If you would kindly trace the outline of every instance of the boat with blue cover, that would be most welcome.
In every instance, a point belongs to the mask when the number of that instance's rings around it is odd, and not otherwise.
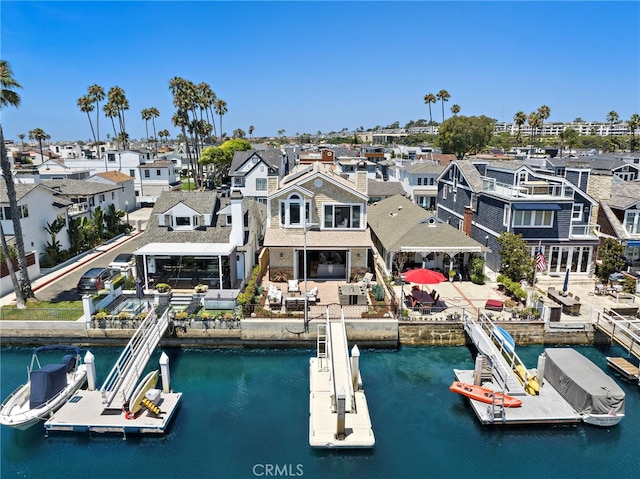
[[[30,365],[28,369],[28,380],[7,397],[0,407],[0,424],[20,429],[26,429],[48,418],[71,398],[74,393],[86,383],[87,375],[86,367],[81,361],[80,350],[77,346],[61,345],[40,346],[34,349]],[[47,364],[41,367],[39,356],[42,353],[59,350],[67,352],[58,363]]]

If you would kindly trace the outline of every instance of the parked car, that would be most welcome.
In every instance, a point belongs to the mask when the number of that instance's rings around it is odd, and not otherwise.
[[[128,271],[132,268],[135,263],[135,256],[130,253],[123,253],[116,256],[113,261],[109,262],[109,267],[123,272]]]
[[[106,282],[115,278],[120,275],[120,271],[112,268],[92,268],[87,270],[80,279],[77,285],[77,292],[80,294],[93,294],[104,288]]]

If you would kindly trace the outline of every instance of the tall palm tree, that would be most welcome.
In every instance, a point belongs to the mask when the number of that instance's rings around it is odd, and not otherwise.
[[[635,132],[640,126],[640,114],[634,113],[630,118],[628,122],[628,128],[630,129],[631,135],[630,148],[631,152],[635,152]]]
[[[461,109],[459,105],[455,104],[451,106],[451,111],[455,117],[458,113],[459,113]]]
[[[109,102],[116,111],[119,125],[119,133],[121,138],[124,142],[123,147],[128,148],[128,135],[126,134],[125,111],[129,109],[129,103],[122,88],[118,86],[114,86],[109,89],[107,97]]]
[[[110,118],[114,134],[113,137],[116,141],[116,148],[119,149],[120,147],[118,140],[118,133],[116,129],[114,118],[118,117],[118,111],[116,105],[110,101],[106,101],[108,102],[103,105],[103,111],[106,117]]]
[[[514,116],[513,121],[514,119],[514,122],[518,128],[516,142],[517,140],[517,145],[520,146],[521,132],[521,127],[526,123],[527,119],[527,115],[522,111],[518,111]]]
[[[227,113],[228,109],[227,108],[227,104],[224,100],[220,99],[216,99],[214,103],[214,109],[216,113],[220,116],[220,135],[222,136],[223,132],[222,125],[222,121],[223,115]]]
[[[537,112],[540,119],[540,128],[542,129],[544,121],[550,117],[550,108],[546,105],[542,105],[542,106],[538,108]],[[541,132],[540,134],[542,134],[542,131]]]
[[[44,161],[43,148],[42,142],[47,140],[52,137],[39,127],[29,131],[29,139],[33,140],[38,141],[41,157],[41,161]]]
[[[17,107],[20,105],[21,99],[19,94],[15,90],[22,87],[14,78],[10,64],[5,60],[0,60],[0,110],[10,106]]]
[[[147,143],[149,139],[148,126],[148,122],[151,118],[150,109],[146,108],[141,110],[141,117],[145,122],[146,137]]]
[[[92,134],[94,141],[97,147],[97,139],[96,134],[91,117],[90,113],[94,112],[94,106],[92,98],[88,95],[84,95],[77,100],[77,106],[80,108],[81,112],[86,113],[89,121]]]
[[[14,235],[18,257],[18,263],[21,273],[19,281],[12,266],[4,231],[0,223],[0,235],[2,247],[16,297],[16,307],[23,310],[26,305],[25,298],[36,298],[31,285],[26,258],[22,231],[13,176],[5,145],[2,126],[0,123],[0,167],[5,181],[6,189],[14,231]],[[13,77],[12,69],[7,61],[0,59],[0,110],[10,107],[18,107],[21,101],[20,95],[15,90],[22,87]]]
[[[441,100],[442,108],[442,121],[444,122],[445,117],[444,116],[444,102],[448,101],[449,100],[451,96],[450,95],[446,90],[442,89],[437,93],[436,97],[440,100]]]
[[[99,116],[100,111],[100,107],[99,102],[105,99],[105,93],[103,87],[96,84],[92,84],[88,89],[88,95],[91,100],[95,103],[96,113],[96,149],[98,158],[102,157],[102,152],[100,146]],[[107,160],[105,155],[105,172],[107,169]]]
[[[437,100],[435,95],[431,93],[429,93],[424,96],[424,103],[428,105],[429,111],[430,120],[429,124],[431,125],[433,124],[432,113],[431,104],[433,103],[435,104]]]
[[[255,131],[255,127],[252,125],[248,128],[248,132],[251,139],[254,131]]]
[[[531,112],[528,117],[527,120],[531,129],[531,142],[532,146],[533,146],[537,129],[540,125],[541,121],[539,116],[537,112]]]
[[[610,124],[609,136],[611,136],[612,132],[613,123],[619,120],[619,115],[618,113],[614,111],[610,111],[607,116],[607,120]]]
[[[212,130],[215,136],[217,136],[215,128],[215,123],[213,120],[213,109],[214,103],[217,98],[210,85],[205,82],[202,82],[196,86],[197,102],[199,106],[201,115],[200,119],[202,120],[202,114],[203,110],[206,115],[207,122],[212,124]],[[209,132],[209,140],[211,144],[213,141]],[[211,113],[211,119],[209,116]]]
[[[24,149],[24,140],[26,136],[24,133],[20,133],[18,136],[18,137],[21,141],[21,148]]]

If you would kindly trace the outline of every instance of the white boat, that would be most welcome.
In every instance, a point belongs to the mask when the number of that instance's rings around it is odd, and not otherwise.
[[[571,348],[546,348],[545,353],[546,357],[544,375],[544,379],[552,385],[574,408],[581,415],[584,422],[593,425],[607,427],[618,424],[624,416],[624,406],[625,394],[615,381],[590,360]]]
[[[0,424],[23,430],[49,418],[52,414],[68,401],[77,390],[85,384],[87,376],[85,365],[81,363],[80,349],[75,346],[53,345],[38,347],[33,351],[31,363],[28,369],[28,382],[19,387],[9,396],[5,400],[0,407]],[[54,350],[62,350],[73,354],[65,354],[59,363],[41,366],[38,354]]]

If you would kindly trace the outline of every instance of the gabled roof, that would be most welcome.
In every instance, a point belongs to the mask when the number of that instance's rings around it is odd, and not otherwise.
[[[19,201],[38,186],[37,184],[29,183],[25,184],[19,183],[14,184],[16,193],[16,200]],[[6,187],[3,179],[2,181],[3,183],[0,189],[0,203],[8,203],[9,201]]]
[[[467,160],[462,160],[458,161],[454,161],[448,166],[446,170],[453,167],[452,165],[457,166],[474,192],[478,192],[482,190],[482,176],[475,166],[471,161]]]
[[[433,215],[404,197],[398,195],[383,200],[368,208],[368,224],[371,230],[375,234],[387,251],[448,251],[457,250],[481,252],[484,247],[478,242],[447,223],[440,222]]]
[[[157,199],[152,211],[152,215],[163,214],[178,204],[182,203],[200,214],[212,214],[217,196],[217,191],[204,190],[206,191],[163,191],[161,195]]]
[[[108,192],[120,188],[119,186],[110,184],[72,179],[54,179],[50,180],[43,180],[41,183],[45,186],[51,188],[64,195],[70,195],[82,197],[86,197]]]
[[[439,175],[446,168],[444,165],[436,164],[430,161],[424,162],[415,162],[405,167],[405,169],[408,173],[413,174],[432,174]]]
[[[96,173],[96,176],[99,176],[109,181],[116,183],[121,183],[130,181],[135,179],[134,178],[119,171],[108,171],[104,172]]]
[[[370,197],[386,196],[399,195],[405,196],[406,192],[401,182],[397,181],[381,181],[377,180],[369,179],[367,183],[367,190]]]
[[[283,152],[277,148],[271,148],[259,151],[254,149],[243,151],[235,151],[231,164],[229,172],[231,176],[239,174],[242,175],[247,174],[237,171],[254,155],[268,166],[274,168],[278,171],[280,168],[283,158]],[[255,166],[257,166],[260,162],[259,160]]]
[[[640,180],[629,182],[625,182],[621,184],[613,184],[611,192],[611,198],[606,203],[613,209],[625,210],[640,202]]]
[[[282,179],[278,190],[269,196],[279,195],[294,185],[299,185],[304,182],[307,182],[316,178],[321,178],[349,191],[355,195],[367,200],[367,194],[357,190],[355,183],[348,179],[336,174],[334,165],[318,162],[313,163],[304,165],[298,165],[294,171]]]

